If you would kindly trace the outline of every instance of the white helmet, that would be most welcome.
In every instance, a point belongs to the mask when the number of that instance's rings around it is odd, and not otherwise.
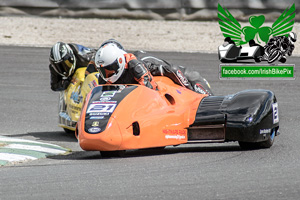
[[[118,47],[119,48],[123,50],[124,50],[124,48],[121,43],[114,39],[109,39],[105,41],[100,45],[99,49],[100,48],[108,44],[111,44],[112,43],[117,45]]]
[[[95,58],[95,63],[101,77],[107,82],[113,83],[117,81],[119,79],[123,72],[125,67],[125,58],[124,54],[126,54],[126,52],[118,47],[115,43],[110,43],[100,48],[99,49],[96,53]],[[106,70],[104,70],[107,75],[103,74],[103,70],[101,70],[101,68]]]

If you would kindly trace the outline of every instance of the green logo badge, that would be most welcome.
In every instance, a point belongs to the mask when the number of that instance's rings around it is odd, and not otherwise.
[[[264,26],[263,25],[265,21],[265,15],[254,16],[250,16],[249,19],[250,26],[241,27],[240,23],[238,22],[226,8],[225,9],[218,3],[218,15],[220,28],[222,32],[224,37],[229,37],[238,45],[242,45],[247,43],[252,39],[259,43],[263,42],[268,43],[270,36],[288,36],[289,32],[291,32],[293,28],[295,15],[296,15],[295,10],[295,4],[285,10],[280,16],[272,25],[272,27]]]

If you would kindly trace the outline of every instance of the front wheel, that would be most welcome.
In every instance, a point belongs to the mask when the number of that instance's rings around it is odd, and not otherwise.
[[[262,142],[243,142],[239,141],[239,143],[240,147],[244,150],[250,150],[264,148],[270,148],[274,143],[276,132],[274,128],[272,131],[272,132],[267,140]]]

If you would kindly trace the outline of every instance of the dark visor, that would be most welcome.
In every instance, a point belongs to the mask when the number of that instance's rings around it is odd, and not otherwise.
[[[106,70],[114,71],[116,74],[118,72],[119,66],[117,59],[113,62],[113,63],[104,67]]]

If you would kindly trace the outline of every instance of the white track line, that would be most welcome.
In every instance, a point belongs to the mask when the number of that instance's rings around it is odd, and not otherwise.
[[[0,153],[0,160],[6,160],[4,161],[14,162],[28,160],[34,160],[38,158],[36,158],[31,156],[23,155],[16,154],[6,153]]]
[[[22,144],[9,144],[4,147],[4,148],[15,149],[20,149],[36,151],[41,152],[52,154],[62,154],[66,152],[67,151],[56,149],[50,148],[39,146],[28,145]]]

